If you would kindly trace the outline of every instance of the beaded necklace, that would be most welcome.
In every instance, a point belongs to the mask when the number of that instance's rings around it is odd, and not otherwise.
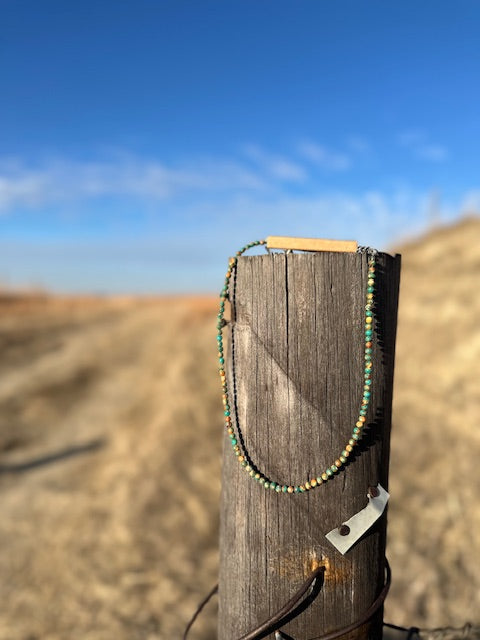
[[[363,392],[358,417],[347,444],[332,464],[315,476],[298,485],[286,484],[272,480],[258,469],[247,453],[242,440],[233,425],[232,421],[228,385],[226,377],[222,330],[227,324],[224,318],[225,308],[225,302],[229,296],[230,281],[233,271],[236,267],[238,258],[250,248],[266,244],[265,239],[249,243],[236,252],[236,256],[230,259],[223,287],[220,294],[220,305],[217,317],[217,336],[219,371],[224,409],[224,416],[225,426],[235,455],[242,468],[255,480],[266,489],[274,490],[278,493],[303,493],[321,485],[326,482],[343,468],[362,436],[362,430],[366,422],[366,417],[371,396],[373,363],[372,362],[372,343],[374,323],[373,319],[376,254],[376,250],[364,247],[360,247],[357,251],[368,254],[368,272],[365,304],[364,357],[365,363]]]

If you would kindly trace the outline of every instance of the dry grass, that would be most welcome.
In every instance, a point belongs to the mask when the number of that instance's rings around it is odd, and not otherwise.
[[[0,298],[0,487],[2,495],[0,529],[0,640],[151,640],[177,638],[195,604],[216,580],[221,418],[212,341],[216,301],[207,299],[91,299],[8,297]],[[388,551],[394,574],[393,588],[387,603],[386,618],[400,624],[461,626],[468,619],[477,622],[480,603],[480,521],[478,455],[480,444],[479,418],[480,330],[477,319],[480,314],[480,221],[474,218],[401,248],[403,263],[392,447]],[[215,637],[213,612],[198,626],[197,639]]]

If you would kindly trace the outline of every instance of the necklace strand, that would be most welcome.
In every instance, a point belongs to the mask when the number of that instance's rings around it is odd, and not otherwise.
[[[368,268],[365,304],[364,355],[365,366],[363,391],[357,420],[346,445],[334,462],[323,471],[299,485],[286,484],[272,480],[265,474],[259,470],[248,455],[240,435],[238,426],[236,432],[232,422],[228,385],[226,377],[223,338],[222,332],[227,323],[224,318],[225,308],[225,302],[229,297],[230,281],[239,257],[250,248],[266,244],[265,239],[249,243],[236,252],[236,256],[230,259],[223,287],[220,293],[220,301],[219,312],[217,316],[217,337],[219,372],[222,390],[225,426],[235,455],[240,464],[250,476],[265,488],[288,494],[303,493],[321,485],[326,482],[342,469],[362,437],[362,431],[366,423],[366,418],[372,391],[372,373],[373,369],[372,350],[374,323],[373,315],[376,259],[377,251],[366,247],[360,247],[358,251],[368,255]]]

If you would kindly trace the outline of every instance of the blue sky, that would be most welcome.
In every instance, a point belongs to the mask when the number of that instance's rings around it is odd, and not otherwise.
[[[448,222],[468,211],[480,211],[479,141],[480,137],[480,3],[473,1],[300,1],[115,1],[0,0],[0,285],[39,285],[57,291],[112,292],[207,292],[219,289],[228,255],[247,242],[271,234],[356,239],[384,250],[399,238],[412,236],[426,228],[433,214]]]

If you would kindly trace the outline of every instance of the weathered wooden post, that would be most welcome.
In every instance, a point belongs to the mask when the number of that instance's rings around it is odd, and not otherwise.
[[[237,422],[248,455],[267,477],[298,486],[336,461],[355,425],[364,387],[365,353],[365,299],[368,265],[366,254],[341,251],[281,253],[239,257],[230,288],[232,315],[227,375],[234,405],[232,419]],[[394,357],[400,266],[400,256],[377,255],[374,318],[372,391],[363,437],[339,472],[315,489],[290,495],[253,481],[237,461],[226,436],[222,477],[219,603],[219,640],[237,640],[277,612],[316,568],[325,566],[321,587],[304,611],[282,626],[282,632],[297,640],[310,640],[341,629],[359,620],[381,592],[385,578],[386,513],[344,556],[324,537],[366,506],[369,487],[381,485],[387,490]],[[381,638],[382,608],[371,619],[347,637],[351,638]],[[274,628],[257,637],[273,637]]]

